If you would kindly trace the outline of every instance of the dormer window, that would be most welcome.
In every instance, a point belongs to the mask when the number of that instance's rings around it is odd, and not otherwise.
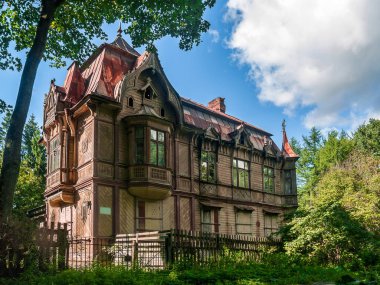
[[[162,107],[160,110],[160,113],[161,117],[165,117],[165,111]]]
[[[129,107],[133,107],[134,105],[134,101],[132,97],[129,97],[128,101],[128,105]]]
[[[241,134],[239,140],[239,144],[241,145],[245,145],[245,139],[243,134]]]
[[[148,86],[145,91],[145,98],[151,100],[153,98],[154,94],[154,93],[153,89],[149,86]]]

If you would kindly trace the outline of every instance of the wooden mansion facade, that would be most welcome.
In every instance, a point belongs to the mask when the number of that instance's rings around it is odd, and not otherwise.
[[[145,52],[141,55],[130,46],[119,34],[114,43],[101,45],[81,67],[75,62],[69,67],[63,88],[52,82],[44,104],[44,139],[48,155],[47,184],[45,193],[48,222],[68,223],[72,237],[96,237],[155,230],[177,229],[261,236],[265,236],[276,230],[284,212],[297,206],[295,162],[298,158],[289,145],[284,127],[282,150],[271,140],[271,134],[227,114],[224,99],[219,97],[210,102],[207,107],[179,96],[166,77],[156,54]]]

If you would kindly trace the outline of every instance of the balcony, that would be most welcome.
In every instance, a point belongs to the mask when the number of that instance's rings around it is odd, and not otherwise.
[[[137,166],[132,166],[128,168],[129,174],[129,184],[128,191],[133,195],[140,198],[147,199],[156,200],[160,200],[164,199],[169,196],[170,196],[172,187],[172,175],[170,170],[146,165],[141,165]]]
[[[294,207],[298,206],[297,195],[286,195],[282,198],[284,199],[283,201],[284,205],[290,207]]]

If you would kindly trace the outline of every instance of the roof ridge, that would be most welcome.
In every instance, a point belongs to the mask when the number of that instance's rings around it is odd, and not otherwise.
[[[272,136],[272,134],[262,129],[251,124],[229,114],[214,110],[200,103],[188,98],[182,97],[180,97],[183,101],[197,106],[202,108],[208,111],[221,116],[242,124],[244,124],[261,132],[263,132],[266,134],[270,136]]]

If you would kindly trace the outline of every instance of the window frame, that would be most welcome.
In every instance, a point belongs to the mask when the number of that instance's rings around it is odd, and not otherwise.
[[[144,94],[144,98],[148,100],[151,100],[156,96],[154,95],[155,93],[154,89],[150,86],[148,86],[145,90]],[[148,91],[152,91],[151,92],[150,96],[147,95]]]
[[[146,158],[145,150],[145,146],[146,128],[143,126],[136,126],[135,129],[135,163],[136,165],[140,165],[145,163],[145,156]],[[141,129],[142,133],[142,136],[140,137],[136,136],[138,135],[138,129]]]
[[[287,194],[293,194],[293,183],[292,174],[292,170],[284,170],[284,193]],[[289,186],[289,190],[287,192],[287,186]]]
[[[166,139],[165,137],[166,135],[164,131],[159,130],[152,128],[150,128],[149,136],[150,134],[149,143],[149,164],[160,167],[166,167]],[[152,150],[152,146],[154,146],[156,155],[155,159],[153,161]],[[162,156],[160,159],[160,146],[161,146],[163,150]],[[155,132],[156,134],[156,139],[152,138],[152,133]],[[160,135],[161,133],[162,140],[160,140]],[[159,162],[162,161],[161,163]]]
[[[271,193],[275,193],[275,169],[272,167],[263,165],[263,188],[264,192]],[[269,173],[269,169],[270,170],[272,174]],[[271,184],[273,185],[270,185]]]
[[[250,172],[249,161],[243,160],[237,158],[233,158],[232,169],[232,184],[234,187],[248,189],[250,188]],[[244,180],[243,178],[244,183],[242,184],[240,180],[240,173],[244,173]],[[243,167],[239,166],[240,163],[243,163],[244,165]]]
[[[217,181],[216,161],[216,155],[214,152],[210,151],[203,150],[201,151],[200,168],[200,180],[204,182],[212,183],[216,183]],[[213,177],[211,177],[210,172],[210,164],[213,165],[213,171],[214,169]],[[203,168],[204,170],[203,164],[206,164],[205,169],[205,173],[203,173]],[[204,159],[204,153],[207,157],[205,161]]]
[[[237,235],[253,235],[253,230],[252,215],[252,211],[248,210],[235,209],[235,230]],[[245,213],[250,215],[250,223],[238,223],[238,214],[240,213]],[[249,226],[250,229],[248,233],[243,232],[239,232],[238,230],[239,226]]]
[[[135,226],[136,232],[140,232],[153,231],[162,230],[163,226],[163,205],[162,201],[157,201],[155,202],[160,203],[161,215],[158,217],[147,217],[146,214],[146,201],[144,200],[136,200],[135,222]],[[146,222],[149,221],[159,221],[160,223],[159,229],[147,229],[146,226]],[[143,216],[140,216],[140,211],[143,207]]]
[[[279,219],[279,214],[273,213],[264,213],[264,236],[267,237],[278,231],[279,227],[278,223]],[[266,220],[267,221],[266,217],[270,217],[270,228],[268,224],[267,226]],[[277,227],[274,227],[273,224],[274,224],[273,221],[274,217],[276,220]]]
[[[219,233],[220,226],[220,222],[219,213],[220,208],[203,206],[201,210],[201,230],[202,232],[213,233]],[[206,221],[204,220],[205,216],[205,212],[210,212],[210,221]],[[210,228],[206,230],[206,227]]]
[[[61,139],[59,134],[58,134],[50,140],[49,145],[49,152],[48,173],[51,173],[57,170],[58,169],[60,169],[61,159]]]

